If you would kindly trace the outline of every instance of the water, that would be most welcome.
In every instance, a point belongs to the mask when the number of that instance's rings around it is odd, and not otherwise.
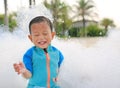
[[[63,88],[120,88],[120,38],[119,40],[120,35],[120,31],[116,30],[112,31],[111,32],[107,38],[95,38],[70,40],[62,42],[61,41],[57,41],[58,47],[61,47],[65,55],[65,61],[63,65],[61,78],[62,76],[61,80]]]
[[[59,48],[63,53],[65,57],[64,63],[62,65],[61,70],[59,76],[59,83],[62,87],[63,88],[120,88],[120,38],[119,40],[120,35],[120,31],[119,30],[115,30],[106,38],[99,38],[79,39],[65,39],[65,40],[57,38],[54,38],[52,44]],[[21,60],[23,54],[26,50],[27,49],[32,46],[32,44],[25,35],[19,36],[18,37],[18,33],[22,33],[23,32],[19,31],[13,34],[7,33],[1,33],[0,36],[0,58],[1,56],[0,65],[0,88],[25,88],[27,81],[20,76],[19,76],[14,72],[12,64],[15,62],[18,62],[22,60],[22,58]]]
[[[115,29],[111,30],[108,36],[109,37],[101,38],[88,38],[60,39],[56,37],[55,37],[52,43],[55,46],[63,52],[65,59],[60,70],[59,79],[59,84],[60,84],[62,88],[120,88],[120,38],[119,40],[120,34],[120,30],[113,30]],[[23,33],[26,31],[22,30],[25,28],[24,25],[27,26],[27,22],[29,21],[25,21],[23,26],[22,27],[18,27],[16,31],[12,34],[8,32],[0,31],[0,78],[0,88],[24,88],[27,84],[27,80],[26,80],[20,76],[17,75],[14,71],[13,67],[13,63],[17,62],[22,61],[22,56],[27,49],[33,45],[28,39],[26,34]],[[2,27],[0,27],[0,30],[1,30],[5,29]]]

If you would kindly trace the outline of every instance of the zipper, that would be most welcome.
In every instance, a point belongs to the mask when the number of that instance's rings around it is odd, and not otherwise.
[[[50,58],[48,53],[46,49],[44,49],[46,57],[46,61],[47,73],[47,88],[50,88]]]

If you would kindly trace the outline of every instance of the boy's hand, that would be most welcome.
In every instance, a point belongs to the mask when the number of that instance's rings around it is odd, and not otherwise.
[[[26,69],[23,63],[21,62],[20,61],[17,65],[17,63],[13,64],[13,66],[15,70],[15,73],[16,71],[19,75],[20,74],[24,73]]]

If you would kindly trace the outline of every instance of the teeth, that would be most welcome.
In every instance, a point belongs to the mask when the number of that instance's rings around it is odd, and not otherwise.
[[[40,44],[45,44],[45,41],[41,41],[43,42],[37,42]]]
[[[40,42],[40,44],[44,44],[46,42]]]

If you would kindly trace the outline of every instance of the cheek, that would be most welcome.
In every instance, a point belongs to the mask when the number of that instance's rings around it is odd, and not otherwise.
[[[34,42],[38,40],[37,39],[36,37],[32,37],[32,42],[36,43]]]
[[[38,37],[33,37],[32,40],[34,41],[38,40]]]
[[[52,40],[52,35],[49,35],[48,38],[50,40]]]

